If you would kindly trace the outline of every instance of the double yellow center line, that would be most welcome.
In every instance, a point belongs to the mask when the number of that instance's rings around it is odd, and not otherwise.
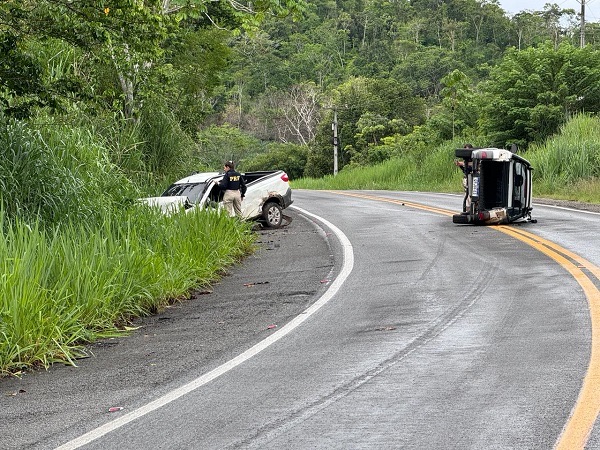
[[[508,225],[500,225],[491,227],[530,246],[551,258],[569,272],[582,288],[587,299],[590,311],[592,340],[590,362],[577,401],[566,424],[556,442],[555,448],[562,450],[571,450],[584,448],[600,411],[600,292],[592,278],[600,281],[600,268],[589,261],[555,243],[523,230]],[[352,192],[328,191],[332,193],[371,200],[390,203],[449,216],[455,215],[453,211],[412,202]]]

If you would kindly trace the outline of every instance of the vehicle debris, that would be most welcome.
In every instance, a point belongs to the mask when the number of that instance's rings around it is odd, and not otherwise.
[[[251,287],[257,285],[269,284],[269,281],[264,281],[262,282],[254,282],[244,283],[243,285],[246,287]]]
[[[6,394],[6,396],[17,396],[17,395],[26,393],[26,390],[22,389],[19,389],[19,390]]]

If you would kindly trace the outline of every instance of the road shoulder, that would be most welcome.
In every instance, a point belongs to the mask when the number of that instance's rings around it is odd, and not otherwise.
[[[134,409],[222,364],[268,336],[311,305],[325,290],[334,269],[334,263],[328,235],[311,220],[291,209],[285,211],[294,219],[290,225],[279,229],[266,229],[259,231],[258,250],[239,265],[231,268],[226,276],[208,290],[198,290],[187,300],[175,304],[159,314],[139,320],[135,325],[139,327],[130,336],[103,340],[90,347],[91,357],[77,361],[78,367],[56,365],[47,371],[40,370],[24,374],[21,378],[0,379],[2,434],[0,448],[24,448],[41,449],[52,448],[89,430],[89,426],[97,426]],[[110,408],[123,408],[110,413]]]

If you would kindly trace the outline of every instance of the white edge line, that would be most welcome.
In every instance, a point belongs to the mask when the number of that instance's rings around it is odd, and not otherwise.
[[[76,449],[93,441],[129,423],[166,405],[219,377],[256,355],[291,332],[327,303],[338,291],[353,269],[354,261],[353,248],[349,240],[343,232],[325,219],[294,206],[293,208],[305,215],[315,218],[331,229],[339,240],[343,248],[343,261],[340,273],[322,296],[308,308],[271,335],[253,346],[236,357],[207,373],[143,406],[84,434],[56,448],[56,450],[71,450]]]
[[[600,215],[600,213],[598,212],[581,209],[574,208],[555,205],[534,202],[533,204],[539,207],[545,207],[563,210],[580,213],[583,213],[595,215]]]

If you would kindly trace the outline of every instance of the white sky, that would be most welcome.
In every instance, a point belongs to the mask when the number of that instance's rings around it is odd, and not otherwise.
[[[517,13],[523,10],[532,10],[539,11],[543,10],[546,3],[555,4],[564,9],[570,8],[575,10],[578,14],[581,9],[581,1],[585,1],[585,9],[586,21],[593,22],[600,22],[600,0],[500,0],[499,2],[501,7],[510,15]]]

